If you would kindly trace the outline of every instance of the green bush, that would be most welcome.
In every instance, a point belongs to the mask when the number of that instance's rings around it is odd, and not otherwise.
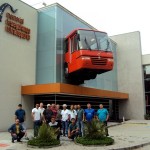
[[[53,139],[49,140],[43,140],[35,139],[31,139],[33,140],[29,140],[27,144],[29,145],[36,146],[40,147],[51,146],[59,145],[60,143],[60,141],[55,139],[51,140]]]
[[[48,124],[44,124],[40,127],[39,131],[38,136],[37,138],[41,140],[45,140],[56,139],[56,135],[57,136],[54,129],[49,126],[46,125]]]
[[[44,124],[40,127],[39,132],[37,137],[30,140],[29,140],[27,144],[29,145],[41,147],[50,146],[59,145],[60,143],[60,141],[56,139],[57,135],[54,129],[50,127],[45,124]]]
[[[90,139],[86,137],[79,137],[76,139],[76,143],[78,143],[84,145],[112,145],[114,143],[114,139],[113,139],[109,137],[102,137],[99,139]]]
[[[99,122],[98,120],[94,119],[90,122],[86,122],[84,125],[84,137],[79,137],[76,139],[76,143],[79,143],[83,145],[111,145],[115,142],[114,141],[112,138],[108,137],[106,137],[106,128],[107,128],[104,124]]]
[[[106,132],[105,128],[107,128],[104,124],[99,122],[98,120],[94,119],[92,121],[88,122],[87,121],[84,125],[84,136],[88,138],[89,139],[100,139],[102,137],[106,136]]]
[[[144,116],[146,120],[150,120],[150,114],[145,114]]]

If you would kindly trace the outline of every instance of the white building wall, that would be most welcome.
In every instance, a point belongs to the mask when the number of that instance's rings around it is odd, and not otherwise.
[[[142,58],[142,64],[145,65],[150,65],[150,54],[145,54],[147,55],[143,55]]]
[[[117,43],[117,59],[118,79],[118,91],[122,92],[129,93],[129,100],[125,102],[120,101],[119,104],[119,110],[120,116],[118,117],[122,118],[123,116],[127,119],[144,119],[145,109],[144,87],[143,78],[142,59],[141,46],[140,33],[138,32],[131,32],[133,33],[129,33],[113,36],[110,38],[113,40]]]
[[[0,109],[1,110],[0,117],[0,131],[7,130],[10,124],[14,123],[14,113],[17,108],[18,104],[21,103],[23,104],[23,109],[28,110],[30,110],[27,114],[27,119],[26,123],[27,127],[31,128],[32,126],[31,114],[31,109],[33,108],[33,97],[29,97],[25,99],[21,97],[21,85],[24,85],[35,84],[35,77],[36,55],[36,49],[37,27],[37,11],[31,7],[22,2],[18,0],[0,0],[0,6],[4,3],[8,3],[12,5],[14,9],[18,9],[18,10],[14,15],[23,19],[24,19],[24,24],[22,25],[31,29],[31,39],[28,41],[17,37],[12,35],[5,31],[5,27],[6,13],[10,13],[13,14],[10,10],[9,8],[6,8],[3,15],[2,22],[0,22],[0,102],[1,100]]]

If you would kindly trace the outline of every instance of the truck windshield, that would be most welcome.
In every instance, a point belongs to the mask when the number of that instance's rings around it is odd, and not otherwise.
[[[80,30],[78,30],[79,38],[80,36],[79,41],[79,49],[90,50],[101,50],[108,51],[112,50],[110,48],[110,42],[108,37],[106,33],[94,31]]]

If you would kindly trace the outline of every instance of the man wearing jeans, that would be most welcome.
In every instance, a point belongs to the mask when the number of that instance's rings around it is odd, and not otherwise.
[[[63,104],[63,110],[61,111],[62,119],[62,124],[63,132],[63,136],[68,135],[68,130],[69,116],[69,110],[65,108],[67,108],[67,105],[65,104]]]
[[[79,135],[82,136],[83,136],[83,130],[84,126],[83,122],[84,116],[84,111],[79,104],[78,106],[77,104],[78,109],[77,110],[77,125],[79,129]]]
[[[101,104],[99,105],[100,109],[98,109],[97,114],[98,120],[104,124],[105,126],[106,137],[107,136],[109,136],[108,132],[107,123],[107,122],[109,118],[109,114],[107,110],[108,109],[103,108],[103,105]]]
[[[41,124],[41,113],[39,109],[37,108],[39,108],[39,104],[36,104],[35,108],[32,109],[32,118],[34,122],[34,137],[37,137],[38,135],[38,131]]]
[[[16,140],[19,142],[22,142],[20,141],[23,136],[24,136],[25,132],[24,128],[23,127],[19,122],[19,119],[16,119],[15,122],[15,124],[11,125],[11,126],[8,130],[9,133],[10,131],[12,138],[12,142],[13,144],[15,139]]]
[[[91,108],[91,104],[89,102],[87,105],[87,109],[84,110],[84,120],[89,122],[92,121],[93,118],[95,118],[95,110]]]

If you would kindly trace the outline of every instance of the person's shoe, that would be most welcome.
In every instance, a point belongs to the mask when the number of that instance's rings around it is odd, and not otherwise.
[[[109,134],[106,134],[106,136],[109,136]]]
[[[29,140],[29,138],[27,137],[25,137],[25,140]]]
[[[17,142],[21,142],[20,139],[17,139]]]
[[[14,143],[14,139],[12,137],[12,143]]]

